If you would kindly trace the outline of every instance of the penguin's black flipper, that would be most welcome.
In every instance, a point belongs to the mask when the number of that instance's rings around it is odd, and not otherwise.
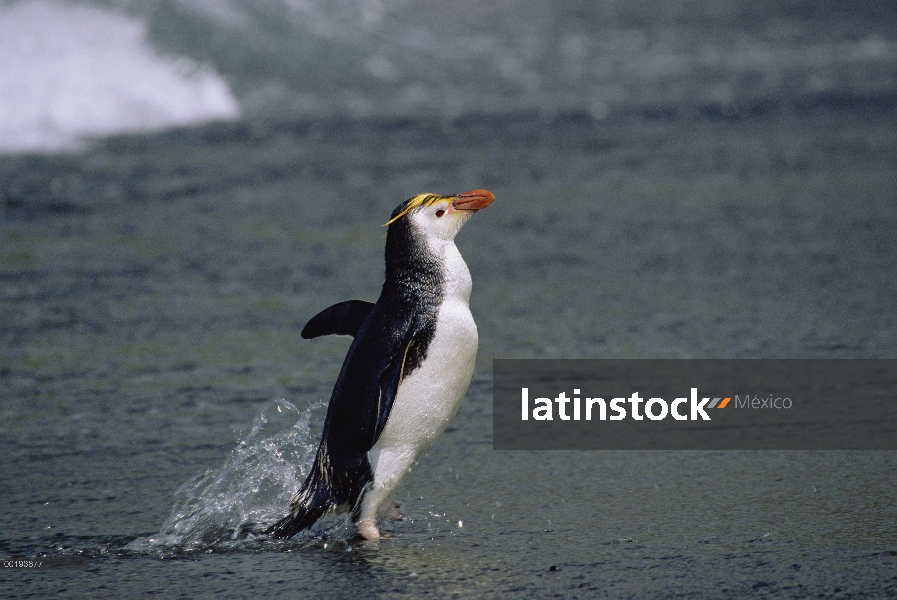
[[[350,300],[336,304],[325,309],[308,321],[301,332],[301,336],[305,339],[311,339],[326,335],[348,335],[354,337],[375,306],[374,303],[361,300]]]

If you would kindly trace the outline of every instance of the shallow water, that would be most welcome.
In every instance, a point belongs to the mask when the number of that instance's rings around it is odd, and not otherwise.
[[[15,597],[282,594],[307,596],[542,596],[592,597],[893,595],[897,589],[897,507],[892,493],[897,455],[887,452],[494,452],[491,447],[491,359],[502,357],[894,357],[897,344],[897,131],[891,102],[818,100],[768,105],[734,118],[710,111],[636,112],[598,121],[576,114],[546,120],[535,114],[457,119],[320,121],[223,125],[107,141],[80,155],[0,158],[0,337],[2,500],[0,554],[89,555],[89,571],[3,571],[4,587]],[[275,543],[253,535],[300,482],[323,421],[323,407],[348,345],[341,337],[302,341],[300,327],[318,310],[342,299],[375,299],[382,279],[383,222],[399,201],[420,191],[449,192],[488,187],[498,199],[468,224],[457,240],[474,276],[472,307],[482,338],[474,382],[454,424],[404,480],[397,494],[406,520],[383,525],[393,537],[371,545],[354,542],[339,522],[322,523],[309,538]]]

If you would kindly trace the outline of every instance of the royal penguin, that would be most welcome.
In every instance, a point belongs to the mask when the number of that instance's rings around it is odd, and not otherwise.
[[[473,373],[478,343],[478,331],[468,305],[472,280],[466,264],[453,240],[466,221],[495,200],[488,190],[478,189],[455,195],[420,194],[405,201],[395,209],[386,225],[385,281],[376,304],[354,299],[331,306],[310,319],[300,334],[306,339],[332,334],[354,336],[329,400],[320,444],[305,483],[291,499],[289,514],[266,530],[271,537],[286,539],[306,530],[327,513],[350,511],[358,534],[367,540],[381,537],[376,520],[380,505],[392,504],[391,495],[416,458],[441,435],[458,410]]]

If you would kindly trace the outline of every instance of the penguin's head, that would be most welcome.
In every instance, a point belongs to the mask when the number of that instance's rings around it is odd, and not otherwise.
[[[448,241],[453,239],[466,221],[477,211],[487,206],[494,201],[494,194],[484,189],[476,189],[460,194],[447,196],[432,194],[420,194],[405,201],[394,210],[390,221],[384,225],[391,226],[404,220],[417,231],[429,237]]]

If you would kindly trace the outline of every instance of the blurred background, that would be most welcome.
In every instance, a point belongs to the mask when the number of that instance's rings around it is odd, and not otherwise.
[[[0,4],[0,48],[4,66],[0,78],[0,151],[66,149],[85,137],[193,124],[212,120],[390,116],[454,118],[465,115],[534,111],[545,117],[574,111],[598,120],[623,112],[697,110],[744,116],[785,102],[866,98],[887,102],[895,93],[897,7],[892,3],[869,0],[772,1],[634,0],[537,2],[518,0],[496,2],[392,0],[108,0],[104,1],[6,0]]]
[[[497,358],[897,358],[897,3],[858,0],[656,1],[181,0],[108,1],[0,0],[0,449],[8,458],[0,468],[0,554],[85,554],[97,569],[76,579],[96,596],[171,591],[244,595],[255,589],[353,594],[355,581],[378,593],[484,594],[484,590],[620,596],[893,593],[897,509],[892,494],[895,453],[510,453],[491,450],[491,360]],[[386,526],[397,538],[370,549],[343,544],[323,554],[325,530],[305,541],[271,545],[252,533],[277,517],[304,474],[347,343],[342,339],[301,340],[300,329],[320,309],[348,298],[376,299],[382,280],[383,224],[397,203],[420,192],[452,193],[485,186],[498,198],[457,237],[475,282],[470,304],[481,333],[477,372],[457,420],[398,490],[408,520]],[[17,578],[20,594],[66,590],[72,579],[39,575]]]

